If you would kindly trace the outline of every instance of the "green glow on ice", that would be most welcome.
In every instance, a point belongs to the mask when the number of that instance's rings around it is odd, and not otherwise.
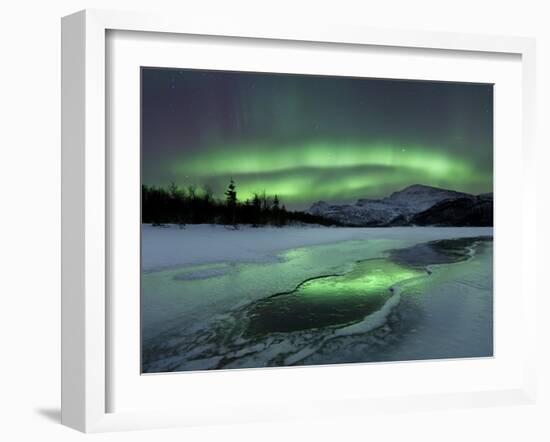
[[[343,275],[319,277],[302,283],[292,292],[276,295],[258,302],[251,310],[248,333],[254,335],[275,332],[286,332],[331,326],[359,321],[382,308],[384,304],[392,295],[391,288],[396,284],[411,280],[416,277],[427,275],[424,271],[402,266],[385,259],[375,259],[356,263],[352,270]]]
[[[386,260],[378,259],[361,262],[357,264],[353,270],[341,276],[332,276],[315,279],[306,282],[301,285],[296,292],[297,296],[315,298],[328,297],[373,296],[388,295],[390,287],[400,282],[425,274],[425,272],[402,266]]]

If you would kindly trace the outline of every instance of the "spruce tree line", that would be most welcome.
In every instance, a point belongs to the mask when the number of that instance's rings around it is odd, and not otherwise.
[[[240,201],[238,197],[236,184],[232,178],[225,192],[225,201],[215,198],[211,189],[207,186],[198,187],[194,185],[190,185],[184,188],[172,183],[167,187],[142,185],[142,222],[155,225],[172,224],[177,224],[183,227],[187,224],[221,224],[237,228],[241,224],[249,224],[255,227],[270,225],[280,227],[290,224],[307,223],[326,225],[336,225],[334,221],[299,211],[288,211],[277,195],[268,196],[265,191],[258,193],[254,193],[252,198]]]

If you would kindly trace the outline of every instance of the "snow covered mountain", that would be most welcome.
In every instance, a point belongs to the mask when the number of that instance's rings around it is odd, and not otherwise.
[[[322,201],[313,204],[309,209],[309,213],[331,219],[343,224],[353,226],[385,226],[408,225],[444,225],[449,226],[478,225],[483,226],[492,225],[492,194],[485,194],[477,196],[465,193],[417,184],[396,192],[382,199],[360,199],[354,204],[332,205]]]

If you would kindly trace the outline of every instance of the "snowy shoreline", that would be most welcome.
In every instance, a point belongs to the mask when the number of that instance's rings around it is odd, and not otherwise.
[[[154,227],[149,224],[142,224],[141,230],[142,238],[142,271],[146,272],[189,265],[226,262],[268,262],[277,260],[277,255],[286,250],[296,248],[348,241],[376,239],[403,240],[409,241],[413,244],[419,242],[450,238],[485,236],[493,236],[493,227],[415,227],[363,228],[331,227],[311,226],[278,228],[274,227],[254,228],[250,226],[241,226],[239,230],[232,230],[220,225],[189,225],[182,229],[175,225],[168,225],[161,227]]]

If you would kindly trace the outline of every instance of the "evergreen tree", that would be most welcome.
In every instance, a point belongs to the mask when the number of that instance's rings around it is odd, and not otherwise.
[[[230,224],[236,227],[236,218],[237,196],[236,187],[233,178],[231,178],[227,190],[225,191],[227,210],[227,220],[228,220],[227,224]]]
[[[280,216],[279,199],[277,195],[275,195],[273,200],[273,204],[271,209],[273,221],[276,226],[280,226],[281,225],[280,220]]]
[[[261,201],[260,197],[258,193],[254,193],[253,196],[252,205],[253,209],[252,214],[252,221],[253,227],[258,227],[261,222]]]
[[[264,189],[260,197],[261,201],[261,208],[263,212],[265,212],[269,210],[269,201],[266,195],[266,191]]]
[[[177,185],[173,182],[171,182],[169,186],[168,191],[170,195],[170,197],[174,199],[178,198],[179,194],[179,190]]]
[[[279,209],[279,200],[277,195],[275,195],[273,201],[273,209],[274,211],[278,211]]]
[[[208,223],[232,225],[237,229],[238,223],[249,223],[256,227],[267,224],[282,226],[295,222],[328,225],[341,225],[343,224],[322,217],[299,211],[288,211],[278,195],[269,198],[265,192],[254,194],[252,198],[243,203],[238,203],[235,182],[231,180],[225,193],[225,199],[221,200],[215,197],[212,190],[205,186],[199,187],[192,185],[184,189],[177,186],[173,183],[166,187],[142,185],[142,222],[160,226],[169,223],[177,223],[182,229],[187,224],[195,224]]]
[[[206,203],[210,203],[213,199],[213,192],[212,188],[208,185],[206,185],[202,188],[204,189],[203,199]]]
[[[196,193],[197,193],[196,189],[197,189],[196,185],[188,185],[187,188],[187,194],[189,195],[189,199],[193,201],[196,197]]]
[[[280,225],[283,226],[287,224],[287,219],[288,217],[285,205],[283,204],[280,211]]]
[[[187,217],[190,223],[194,224],[197,220],[197,214],[198,210],[197,205],[197,186],[192,184],[187,186],[186,191],[187,195],[186,208]]]

